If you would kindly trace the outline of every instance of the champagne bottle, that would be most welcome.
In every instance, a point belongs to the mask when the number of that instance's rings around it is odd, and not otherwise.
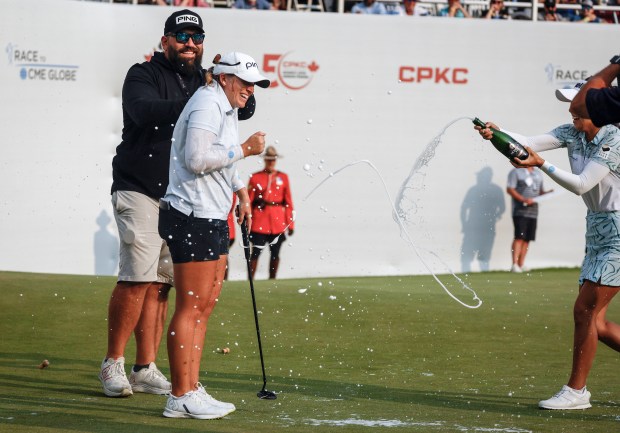
[[[529,156],[528,151],[517,141],[514,138],[507,134],[494,128],[489,128],[494,133],[490,140],[493,145],[498,151],[511,160],[515,158],[515,157],[521,160],[526,160]],[[482,128],[486,128],[485,123],[478,118],[473,119],[473,124]]]

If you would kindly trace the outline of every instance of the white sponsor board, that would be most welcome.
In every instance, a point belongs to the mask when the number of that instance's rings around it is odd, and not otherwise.
[[[615,26],[381,16],[198,9],[204,21],[207,35],[203,64],[208,65],[215,54],[234,50],[248,53],[258,61],[260,69],[278,85],[266,90],[257,88],[258,114],[240,125],[242,138],[260,129],[267,133],[267,142],[284,155],[277,167],[290,175],[297,212],[296,233],[283,245],[280,277],[417,274],[428,272],[401,237],[381,180],[366,164],[355,165],[332,177],[306,201],[302,199],[330,173],[355,160],[372,161],[383,177],[393,199],[423,149],[447,124],[460,117],[479,117],[525,135],[544,132],[570,120],[567,104],[555,100],[554,89],[579,81],[600,69],[617,50]],[[2,154],[0,161],[0,235],[4,247],[0,252],[0,270],[87,274],[115,274],[118,239],[110,205],[111,161],[120,140],[122,125],[120,92],[127,69],[157,49],[165,20],[173,8],[70,1],[3,0],[0,10],[0,39],[4,57],[0,63]],[[457,272],[469,266],[460,259],[478,248],[490,248],[489,269],[509,269],[512,228],[509,199],[504,190],[510,164],[476,134],[467,118],[448,128],[416,191],[412,191],[418,210],[410,216],[412,236],[418,245],[436,252]],[[583,253],[585,204],[577,197],[567,193],[541,204],[538,235],[528,254],[529,266],[579,266]],[[245,277],[242,251],[237,243],[231,250],[231,278]],[[241,171],[246,177],[263,166],[261,159],[242,161]],[[566,154],[558,150],[546,156],[555,164],[567,169]],[[257,277],[266,277],[267,257],[262,256]],[[546,177],[546,189],[560,188]],[[493,212],[494,223],[483,222]],[[470,270],[481,269],[475,259]]]

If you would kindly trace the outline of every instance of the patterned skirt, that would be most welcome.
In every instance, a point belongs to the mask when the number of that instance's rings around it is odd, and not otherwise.
[[[580,286],[586,279],[587,280],[609,286],[620,286],[620,212],[594,212],[588,211],[586,218],[586,254],[583,261],[579,282]]]

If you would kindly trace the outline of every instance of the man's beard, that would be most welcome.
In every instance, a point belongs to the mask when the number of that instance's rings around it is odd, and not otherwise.
[[[172,63],[174,70],[182,75],[186,76],[190,76],[201,69],[202,52],[185,47],[182,50],[178,51],[171,47],[169,47],[168,56],[169,61]],[[191,51],[195,52],[196,56],[191,63],[184,60],[179,57],[180,51]]]

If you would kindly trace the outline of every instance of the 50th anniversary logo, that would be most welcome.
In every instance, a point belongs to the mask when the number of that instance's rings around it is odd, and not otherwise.
[[[51,81],[70,82],[76,82],[79,66],[75,65],[61,64],[52,63],[48,61],[47,56],[35,49],[22,49],[15,44],[9,43],[5,48],[9,66],[16,68],[18,76],[23,80]]]
[[[263,71],[271,75],[276,75],[273,79],[270,87],[274,88],[280,86],[290,90],[302,90],[310,84],[320,67],[315,61],[300,56],[292,52],[281,54],[265,54],[263,60]]]

